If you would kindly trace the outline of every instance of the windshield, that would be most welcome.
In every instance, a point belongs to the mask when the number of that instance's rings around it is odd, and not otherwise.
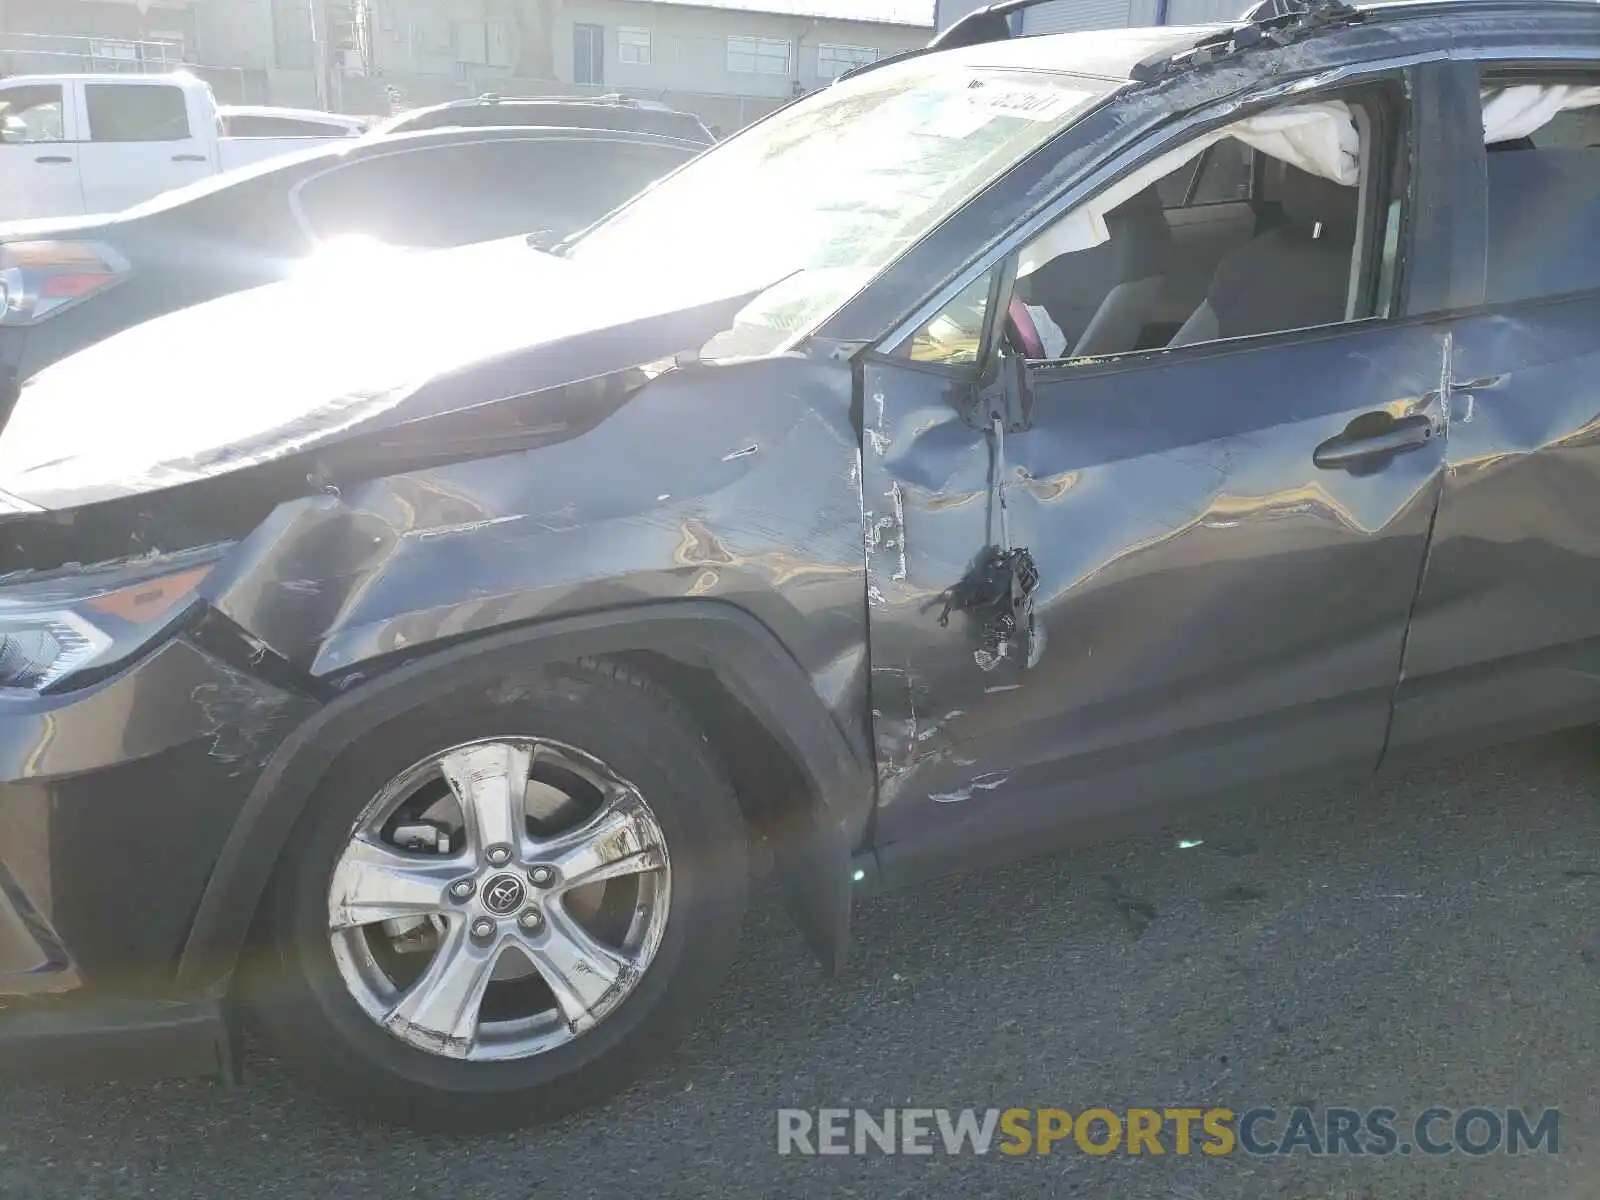
[[[954,68],[932,56],[866,72],[796,104],[698,159],[583,236],[568,249],[570,257],[620,278],[691,278],[736,292],[752,286],[766,289],[740,316],[735,330],[706,349],[710,354],[768,354],[817,324],[1002,171],[1069,124],[1109,83],[1039,72]]]

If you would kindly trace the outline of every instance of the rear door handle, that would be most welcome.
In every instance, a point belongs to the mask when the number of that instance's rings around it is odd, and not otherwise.
[[[203,163],[209,160],[204,156],[196,154],[179,154],[172,156],[172,162],[186,162]]]
[[[74,160],[69,156],[47,155],[36,157],[34,161],[39,164],[60,165],[70,165]]]
[[[1421,412],[1396,419],[1386,413],[1376,412],[1357,417],[1342,433],[1318,446],[1313,455],[1314,466],[1324,469],[1345,469],[1376,464],[1373,460],[1413,450],[1428,444],[1434,436],[1433,418]]]

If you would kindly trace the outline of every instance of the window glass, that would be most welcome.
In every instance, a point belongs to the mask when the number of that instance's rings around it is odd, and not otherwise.
[[[785,39],[778,39],[730,36],[727,40],[727,69],[731,72],[788,75],[790,70],[791,43]]]
[[[288,118],[251,115],[234,115],[227,118],[227,135],[235,137],[261,137],[282,138],[343,136],[347,131],[341,127],[318,122]]]
[[[977,359],[985,326],[993,272],[988,272],[966,288],[913,336],[906,351],[907,356],[915,361],[956,365],[973,362]]]
[[[600,86],[604,84],[605,33],[604,26],[579,22],[573,26],[573,82],[582,85]]]
[[[875,62],[880,55],[876,48],[823,43],[819,45],[817,53],[817,73],[819,80],[832,80],[849,70]]]
[[[191,136],[184,89],[164,84],[120,84],[86,84],[85,95],[90,140],[98,142],[153,142],[185,140]]]
[[[1205,156],[1128,196],[1137,179],[1118,185],[1044,231],[1019,254],[1017,289],[1049,358],[1097,357],[1345,322],[1356,260],[1362,190],[1313,173],[1314,158],[1304,167],[1265,157],[1261,197],[1270,216],[1260,221],[1243,205],[1241,218],[1198,222],[1169,219],[1171,197],[1194,187],[1193,205],[1219,204],[1251,198],[1254,151],[1231,137],[1216,143]],[[1398,228],[1398,206],[1385,209],[1387,220]]]
[[[701,157],[572,245],[566,252],[589,268],[651,283],[693,281],[700,289],[765,289],[735,320],[739,353],[768,353],[819,322],[1015,162],[1059,132],[1097,95],[1078,77],[951,67],[933,56],[884,66],[811,94]]]
[[[1165,176],[1156,185],[1164,207],[1169,209],[1183,207],[1188,201],[1189,189],[1196,174],[1204,165],[1204,155],[1202,158],[1189,163]]]
[[[1191,204],[1196,206],[1250,200],[1253,160],[1253,153],[1247,145],[1229,137],[1211,148],[1199,164],[1199,178]]]
[[[649,29],[634,27],[623,27],[618,29],[619,61],[626,64],[647,65],[651,63],[651,35]]]
[[[11,143],[57,142],[64,139],[63,116],[63,90],[58,85],[25,85],[0,90],[0,141]]]
[[[1551,121],[1531,136],[1534,148],[1541,149],[1600,149],[1600,107],[1595,107],[1562,112],[1553,117]]]
[[[1562,114],[1530,138],[1532,147],[1511,143],[1491,148],[1488,158],[1488,204],[1489,208],[1487,298],[1490,303],[1512,303],[1600,289],[1600,203],[1600,137],[1589,142],[1599,127],[1592,123],[1600,114],[1600,109]]]
[[[488,62],[488,27],[486,22],[479,20],[456,20],[454,24],[454,51],[456,63],[482,66]]]
[[[544,141],[507,139],[392,153],[363,160],[310,180],[298,194],[302,211],[318,239],[361,235],[399,246],[446,247],[541,231],[563,237],[594,221],[685,160],[687,152],[673,148],[598,141]]]
[[[1245,201],[1251,199],[1253,154],[1249,147],[1233,138],[1227,138],[1206,150],[1199,158],[1174,171],[1159,181],[1156,186],[1164,207],[1168,209]]]

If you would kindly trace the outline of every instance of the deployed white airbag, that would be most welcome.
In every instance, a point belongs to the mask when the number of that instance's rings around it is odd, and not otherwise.
[[[1529,84],[1490,90],[1483,94],[1483,116],[1486,144],[1513,141],[1531,136],[1564,111],[1600,106],[1600,87],[1571,85],[1545,85]]]
[[[1023,251],[1017,272],[1024,277],[1060,255],[1085,250],[1110,240],[1104,215],[1201,155],[1208,147],[1232,137],[1267,155],[1349,187],[1359,183],[1360,136],[1350,107],[1340,100],[1288,106],[1249,117],[1190,141],[1142,167],[1053,225]]]
[[[1140,192],[1194,160],[1210,146],[1231,137],[1272,158],[1349,187],[1360,182],[1360,136],[1351,108],[1341,100],[1291,105],[1252,116],[1192,140],[1149,163],[1055,223],[1023,251],[1017,273],[1024,277],[1060,255],[1085,250],[1109,241],[1105,215]],[[1486,144],[1516,140],[1537,132],[1562,112],[1600,106],[1600,86],[1530,84],[1487,90],[1482,97]]]
[[[1348,105],[1339,100],[1293,106],[1257,115],[1224,129],[1216,140],[1230,136],[1275,159],[1345,186],[1355,186],[1359,183],[1360,138],[1354,117]]]

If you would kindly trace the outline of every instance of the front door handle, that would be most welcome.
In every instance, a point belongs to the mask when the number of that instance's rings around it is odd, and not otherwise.
[[[36,157],[34,161],[39,164],[58,165],[69,165],[74,161],[70,156],[50,155]]]
[[[203,163],[209,160],[204,156],[197,154],[178,154],[171,157],[173,162],[184,162]]]
[[[1366,413],[1352,421],[1342,433],[1318,446],[1314,452],[1313,461],[1315,466],[1322,469],[1348,469],[1375,465],[1374,460],[1413,450],[1430,443],[1434,435],[1433,418],[1426,414],[1418,413],[1396,419],[1384,412]]]

